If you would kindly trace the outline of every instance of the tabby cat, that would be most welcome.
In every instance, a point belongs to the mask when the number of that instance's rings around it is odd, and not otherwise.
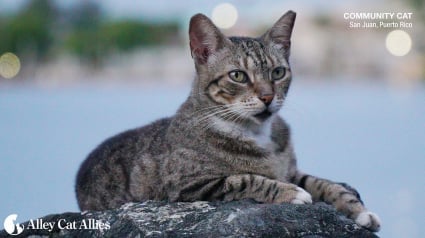
[[[347,185],[319,178],[300,172],[297,167],[289,127],[277,113],[283,105],[291,82],[292,73],[289,62],[291,36],[296,14],[289,10],[264,34],[258,38],[240,37],[225,37],[206,15],[198,14],[191,18],[189,33],[191,52],[197,73],[189,96],[174,116],[158,120],[146,126],[124,132],[105,141],[92,152],[81,166],[77,176],[76,191],[80,210],[102,210],[116,208],[127,202],[137,202],[149,200],[185,201],[189,202],[199,200],[213,201],[220,200],[229,201],[247,198],[266,203],[280,203],[309,204],[315,201],[322,201],[331,204],[358,224],[373,231],[379,231],[380,222],[377,216],[366,209],[356,190]]]

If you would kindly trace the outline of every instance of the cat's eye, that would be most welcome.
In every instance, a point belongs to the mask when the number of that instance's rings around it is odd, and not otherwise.
[[[271,74],[272,80],[277,80],[281,79],[285,76],[286,72],[286,69],[284,67],[280,66],[281,67],[276,67],[272,72],[272,76]]]
[[[248,78],[245,72],[239,70],[235,70],[230,72],[228,73],[230,74],[228,74],[230,78],[234,81],[239,83],[243,83],[247,82],[247,78]]]

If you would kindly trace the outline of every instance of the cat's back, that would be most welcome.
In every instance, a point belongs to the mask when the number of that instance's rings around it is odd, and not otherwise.
[[[87,162],[99,163],[111,156],[118,153],[120,158],[129,158],[134,159],[135,153],[143,153],[144,151],[155,154],[162,152],[161,147],[156,150],[151,146],[155,145],[158,146],[157,142],[163,138],[164,138],[166,131],[171,122],[171,118],[163,118],[145,126],[125,131],[114,136],[104,141],[94,150],[90,153],[82,167],[89,164]]]
[[[106,140],[90,153],[86,159],[81,165],[77,175],[76,188],[78,196],[96,193],[104,193],[108,191],[96,191],[102,188],[101,184],[108,184],[107,188],[113,188],[114,192],[119,194],[122,189],[123,195],[128,189],[127,184],[122,181],[128,179],[128,175],[132,173],[135,161],[139,158],[146,157],[154,157],[159,154],[164,153],[168,150],[168,146],[165,142],[165,138],[166,132],[171,122],[172,118],[163,118],[145,126],[123,132]],[[80,204],[80,207],[84,206],[84,204]],[[84,200],[79,198],[79,201]]]

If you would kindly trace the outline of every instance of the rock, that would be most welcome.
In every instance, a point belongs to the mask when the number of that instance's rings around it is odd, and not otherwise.
[[[300,237],[318,238],[323,237],[378,237],[373,233],[360,227],[351,220],[336,212],[334,208],[323,203],[317,203],[313,205],[271,204],[261,204],[248,200],[228,202],[211,202],[171,203],[151,201],[140,203],[128,203],[118,209],[100,212],[66,213],[46,216],[42,218],[31,220],[23,224],[25,230],[17,237],[42,237],[46,236],[54,237],[174,237]],[[38,224],[49,224],[55,224],[50,232],[46,229],[33,229]],[[8,237],[4,230],[0,232],[0,237]]]

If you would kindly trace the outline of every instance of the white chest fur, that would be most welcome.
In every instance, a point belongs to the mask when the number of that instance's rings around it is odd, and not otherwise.
[[[239,124],[232,122],[226,121],[218,117],[212,119],[213,126],[217,129],[223,132],[231,134],[233,137],[238,138],[242,140],[249,141],[253,142],[260,147],[265,148],[263,149],[273,150],[275,145],[271,139],[272,127],[271,129],[272,123],[272,118],[266,121],[261,125],[254,128],[248,128]]]

